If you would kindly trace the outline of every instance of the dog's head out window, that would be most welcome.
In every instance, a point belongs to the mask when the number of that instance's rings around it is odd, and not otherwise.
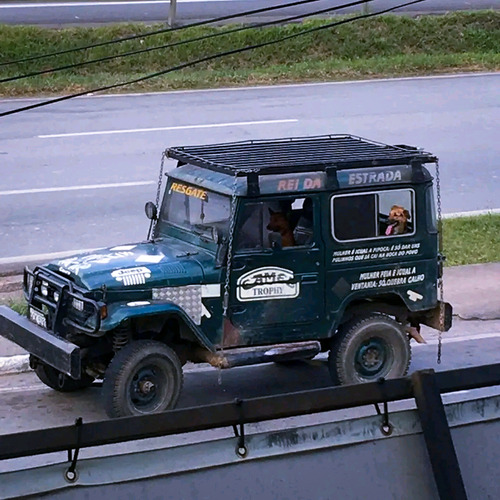
[[[332,234],[337,241],[348,241],[410,234],[414,234],[414,191],[409,189],[399,189],[351,195],[337,195],[332,198]]]

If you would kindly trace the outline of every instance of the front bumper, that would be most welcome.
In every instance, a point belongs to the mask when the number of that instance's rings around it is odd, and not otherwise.
[[[27,317],[20,315],[6,306],[0,306],[0,335],[13,342],[21,347],[34,356],[63,373],[75,379],[80,379],[81,375],[81,357],[80,348],[76,345],[47,331],[31,322]]]

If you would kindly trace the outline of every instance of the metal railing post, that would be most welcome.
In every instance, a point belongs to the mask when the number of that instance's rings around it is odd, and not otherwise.
[[[467,500],[467,496],[447,419],[441,397],[434,369],[417,371],[411,375],[414,395],[428,453],[440,500]]]
[[[168,20],[168,24],[171,28],[174,27],[175,23],[176,16],[177,0],[170,0],[169,13]]]

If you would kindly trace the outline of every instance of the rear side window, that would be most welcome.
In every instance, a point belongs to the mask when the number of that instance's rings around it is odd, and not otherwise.
[[[414,191],[410,189],[400,189],[359,194],[339,195],[332,197],[331,206],[332,215],[331,219],[332,225],[332,235],[338,241],[350,241],[410,235],[415,233],[415,224]]]

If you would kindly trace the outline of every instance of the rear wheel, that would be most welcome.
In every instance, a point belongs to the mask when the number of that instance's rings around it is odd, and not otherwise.
[[[90,386],[93,382],[95,378],[83,373],[81,379],[77,380],[73,379],[70,377],[47,364],[38,361],[35,368],[35,372],[39,379],[46,385],[59,392],[72,392],[83,389]]]
[[[409,341],[401,324],[383,314],[373,314],[359,318],[356,318],[342,326],[333,342],[329,357],[329,370],[334,384],[353,384],[377,380],[382,377],[387,378],[396,378],[406,375],[411,359],[411,351]]]
[[[181,362],[173,350],[160,342],[148,340],[132,341],[116,353],[106,371],[103,386],[103,395],[106,412],[111,418],[132,415],[141,415],[161,412],[175,407],[179,397],[183,381]]]

